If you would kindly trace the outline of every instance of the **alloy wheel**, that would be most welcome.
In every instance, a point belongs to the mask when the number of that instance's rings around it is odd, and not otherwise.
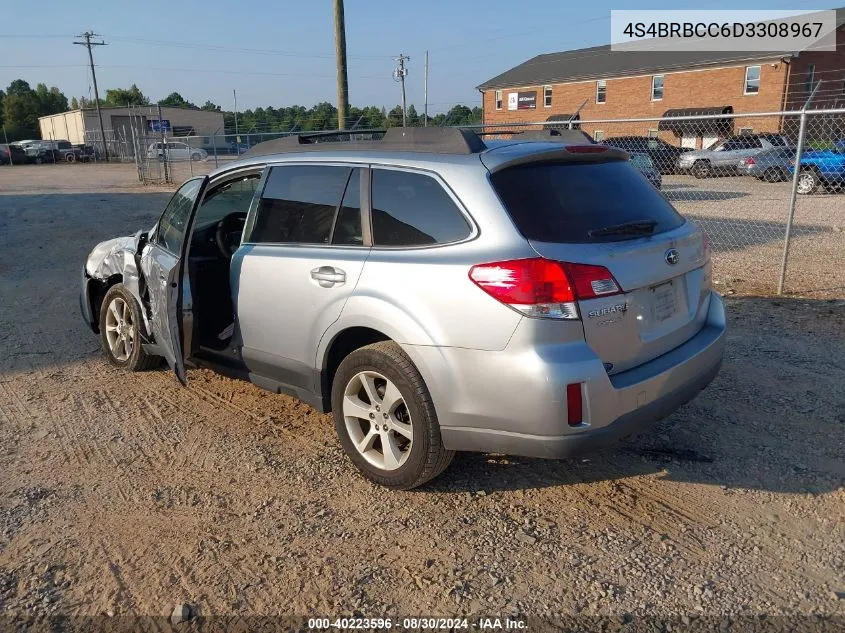
[[[106,337],[110,351],[114,358],[119,361],[126,361],[131,357],[135,342],[135,327],[130,306],[121,297],[115,297],[108,306],[106,317]]]
[[[797,192],[801,194],[806,194],[810,193],[814,190],[816,183],[815,175],[810,172],[803,172],[799,177],[797,187]]]
[[[411,417],[405,401],[396,385],[383,375],[373,371],[362,371],[352,377],[344,391],[342,408],[347,432],[355,448],[367,462],[379,469],[390,471],[398,469],[406,462],[410,454],[413,441],[413,430]]]

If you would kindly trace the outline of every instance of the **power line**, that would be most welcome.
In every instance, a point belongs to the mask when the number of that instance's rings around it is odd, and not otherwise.
[[[99,35],[88,31],[76,37],[85,38],[84,42],[74,40],[73,44],[86,46],[88,53],[91,73],[94,87],[95,101],[104,152],[104,159],[108,162],[108,148],[105,137],[97,83],[92,51],[92,46],[106,46],[105,41],[95,42],[90,41],[92,37],[99,37]]]

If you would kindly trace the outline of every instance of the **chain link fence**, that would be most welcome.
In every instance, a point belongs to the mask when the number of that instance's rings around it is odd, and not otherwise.
[[[567,130],[579,130],[594,140],[629,151],[633,162],[683,215],[698,224],[707,233],[713,250],[714,280],[721,292],[764,293],[784,292],[821,297],[845,297],[845,109],[746,114],[683,111],[683,115],[658,118],[544,121],[531,123],[483,124],[460,127],[473,130],[490,143],[524,134],[524,139]],[[198,136],[139,135],[128,132],[105,133],[111,159],[136,163],[139,181],[146,184],[178,184],[191,177],[207,173],[242,156],[258,143],[296,133],[276,133]],[[317,140],[379,137],[378,130],[335,131],[317,132]]]

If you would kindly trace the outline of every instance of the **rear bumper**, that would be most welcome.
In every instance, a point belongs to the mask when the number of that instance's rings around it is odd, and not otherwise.
[[[713,380],[721,367],[726,333],[724,307],[719,295],[711,293],[703,326],[695,336],[671,351],[631,370],[608,376],[600,360],[584,342],[520,349],[518,340],[501,352],[405,347],[429,385],[439,418],[444,446],[453,450],[491,452],[549,458],[567,457],[607,445],[624,436],[643,432],[693,398]],[[583,383],[585,423],[575,428],[567,424],[566,385],[570,383]]]
[[[543,458],[560,458],[574,456],[610,445],[622,438],[647,431],[698,395],[717,375],[721,366],[721,357],[715,364],[706,369],[704,373],[685,383],[675,390],[641,407],[622,415],[606,426],[576,434],[555,436],[542,436],[500,431],[476,429],[458,429],[442,428],[444,445],[453,450],[500,453]]]

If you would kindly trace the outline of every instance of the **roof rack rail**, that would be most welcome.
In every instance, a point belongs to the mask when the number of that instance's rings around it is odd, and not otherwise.
[[[456,128],[406,128],[396,127],[385,130],[359,130],[319,132],[303,134],[296,134],[260,143],[248,151],[244,156],[253,157],[271,154],[332,149],[355,151],[367,150],[396,151],[408,151],[428,153],[463,154],[471,154],[483,151],[487,148],[481,138],[472,131]]]
[[[539,140],[551,142],[582,143],[587,142],[592,144],[597,142],[587,133],[578,129],[544,129],[542,130],[531,130],[523,131],[518,133],[517,140]]]

